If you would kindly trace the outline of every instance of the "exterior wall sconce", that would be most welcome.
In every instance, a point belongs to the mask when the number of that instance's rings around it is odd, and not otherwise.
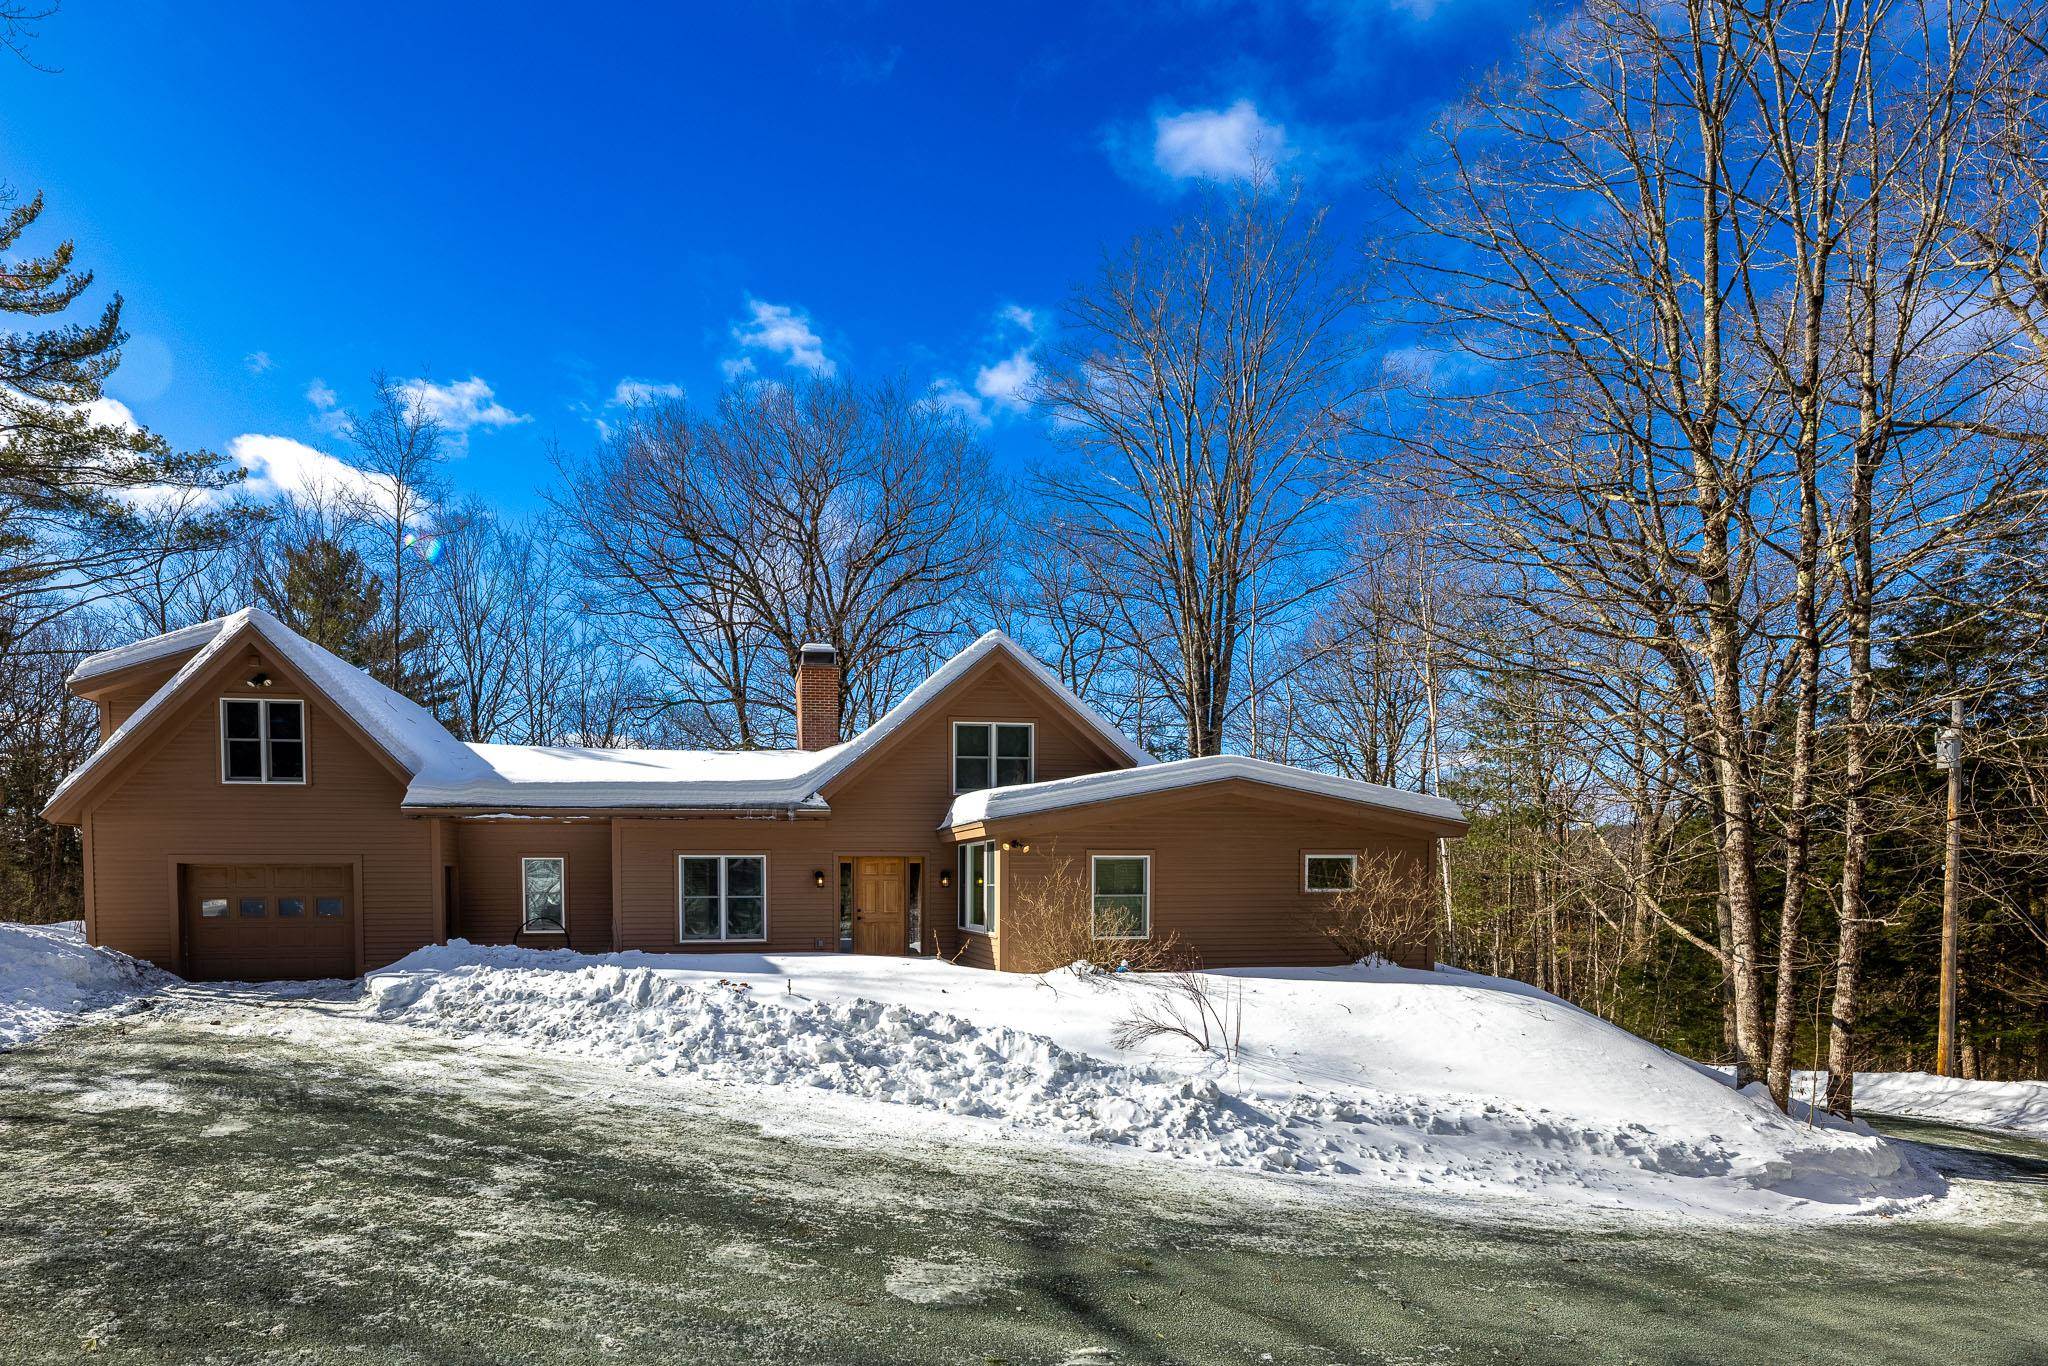
[[[950,869],[943,869],[940,871],[939,882],[942,888],[950,887],[952,884],[952,875]]]
[[[259,689],[271,687],[273,681],[267,673],[259,670],[247,679],[247,687]]]
[[[815,870],[813,875],[814,879],[814,885],[819,888],[825,887],[827,879],[826,873],[822,870]]]
[[[1027,841],[1012,839],[1004,842],[1002,848],[1007,851],[1026,853],[1030,852],[1030,846]]]

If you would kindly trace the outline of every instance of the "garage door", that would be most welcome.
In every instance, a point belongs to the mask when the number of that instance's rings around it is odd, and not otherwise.
[[[265,980],[352,977],[355,972],[355,914],[352,870],[348,865],[191,865],[186,868],[186,975],[195,980]]]

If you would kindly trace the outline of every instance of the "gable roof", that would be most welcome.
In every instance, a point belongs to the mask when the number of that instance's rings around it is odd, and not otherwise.
[[[1456,804],[1443,797],[1403,790],[1243,756],[1219,755],[1159,763],[1143,768],[1111,771],[1037,783],[993,788],[960,795],[953,802],[939,828],[945,830],[1004,819],[1186,789],[1232,780],[1249,781],[1296,793],[1329,798],[1463,828],[1466,820]]]
[[[956,682],[998,653],[1014,661],[1069,709],[1082,727],[1111,753],[1141,766],[1155,761],[1094,708],[1066,688],[1047,667],[1002,631],[990,631],[953,656],[861,733],[841,744],[815,751],[787,750],[733,751],[601,749],[568,746],[469,745],[485,768],[460,775],[423,775],[410,786],[404,804],[408,809],[627,808],[638,807],[683,809],[798,808],[821,812],[829,809],[819,793],[871,755]]]
[[[370,678],[368,674],[308,640],[260,608],[251,608],[86,658],[69,677],[74,686],[100,675],[193,650],[189,658],[73,772],[57,786],[43,811],[51,819],[92,776],[108,769],[200,679],[244,640],[260,640],[338,710],[344,713],[387,757],[411,778],[430,772],[457,773],[481,766],[472,749],[454,738],[426,709]]]

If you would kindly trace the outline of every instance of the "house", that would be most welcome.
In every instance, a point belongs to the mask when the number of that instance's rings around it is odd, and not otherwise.
[[[425,710],[255,608],[85,658],[68,681],[100,707],[101,745],[57,790],[43,816],[82,831],[87,938],[192,978],[350,977],[446,938],[587,950],[929,952],[994,969],[1043,969],[1005,929],[1005,906],[1057,870],[1074,881],[1099,937],[1176,936],[1208,966],[1335,962],[1313,915],[1368,857],[1428,878],[1438,839],[1463,833],[1465,821],[1449,801],[1240,757],[1157,762],[1008,637],[992,631],[953,657],[867,729],[843,742],[838,733],[840,667],[828,646],[805,646],[794,679],[799,745],[783,752],[668,751],[460,743]],[[1397,955],[1427,967],[1435,944],[1416,941]]]

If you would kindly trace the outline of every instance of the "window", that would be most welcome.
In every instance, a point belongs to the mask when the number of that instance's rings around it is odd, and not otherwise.
[[[305,910],[305,902],[303,898],[293,897],[279,897],[277,903],[277,916],[282,917],[303,917]]]
[[[522,934],[565,934],[566,889],[565,884],[565,860],[559,857],[521,858],[521,874],[523,893],[523,915]]]
[[[201,901],[201,914],[203,918],[225,918],[228,912],[228,901],[224,898],[208,898]]]
[[[340,917],[343,913],[344,901],[339,897],[321,897],[316,900],[315,912],[318,917]]]
[[[306,782],[305,724],[304,703],[294,699],[224,698],[221,702],[222,774],[223,782],[299,784]]]
[[[1349,853],[1305,853],[1303,890],[1312,893],[1339,893],[1353,890],[1356,885],[1356,855]]]
[[[1028,723],[972,723],[955,723],[953,730],[954,756],[954,791],[965,793],[995,787],[1024,784],[1033,781],[1034,727]]]
[[[765,939],[765,855],[683,855],[679,857],[679,941],[759,941]]]
[[[1093,855],[1091,859],[1093,900],[1092,931],[1097,939],[1149,939],[1149,855]]]
[[[994,899],[995,846],[993,842],[979,842],[961,846],[959,850],[959,928],[970,932],[989,933],[993,919]]]
[[[245,918],[259,918],[265,916],[266,899],[262,897],[245,897],[239,899],[239,914]]]

